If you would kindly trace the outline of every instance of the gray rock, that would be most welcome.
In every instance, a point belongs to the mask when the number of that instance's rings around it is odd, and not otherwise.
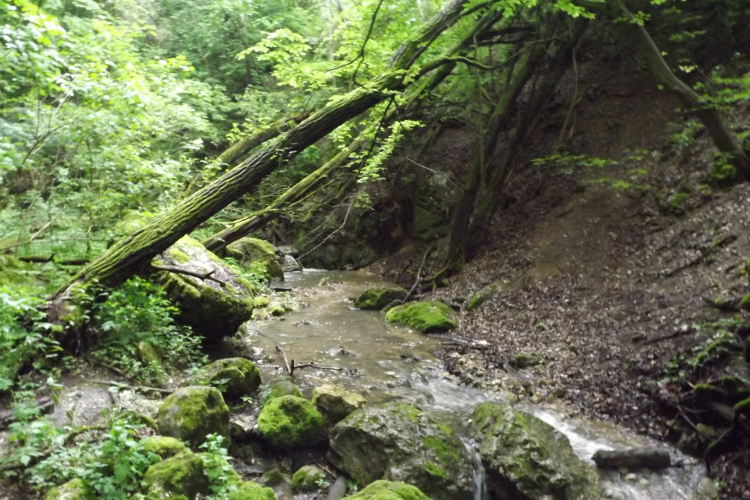
[[[295,272],[302,271],[303,269],[302,265],[291,255],[284,255],[283,260],[281,264],[284,272]]]
[[[286,256],[290,256],[296,259],[300,254],[300,250],[296,246],[292,245],[284,245],[276,247],[276,251],[279,255]]]
[[[266,272],[271,279],[283,280],[283,271],[281,266],[276,259],[276,249],[272,244],[266,241],[254,238],[242,238],[226,246],[225,255],[235,259],[243,266],[252,263],[259,264]]]
[[[580,460],[575,454],[567,438],[548,424],[531,415],[516,410],[506,403],[483,403],[477,407],[474,414],[475,437],[479,445],[480,456],[486,471],[488,490],[498,498],[512,498],[522,500],[536,500],[552,498],[556,500],[594,500],[603,498],[599,475],[593,467]]]
[[[366,400],[360,395],[356,393],[349,392],[338,386],[327,384],[314,389],[312,403],[318,407],[328,418],[331,422],[338,422],[356,410],[361,408],[366,404]]]
[[[329,457],[336,467],[346,472],[360,484],[368,484],[379,479],[402,481],[417,487],[436,500],[467,500],[473,498],[472,487],[473,470],[469,454],[458,436],[446,426],[440,425],[427,415],[413,406],[397,403],[390,403],[385,405],[371,406],[356,411],[332,428],[330,439],[331,452]]]

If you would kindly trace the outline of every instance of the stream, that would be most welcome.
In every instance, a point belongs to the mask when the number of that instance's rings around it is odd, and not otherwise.
[[[483,401],[503,401],[498,393],[459,385],[456,379],[445,371],[433,353],[445,339],[421,334],[408,329],[387,324],[381,312],[357,310],[350,300],[369,288],[386,285],[375,276],[361,271],[306,271],[286,274],[285,286],[293,288],[292,296],[301,305],[297,310],[281,317],[248,323],[248,344],[259,358],[258,366],[266,382],[285,376],[283,359],[276,348],[277,342],[297,365],[311,363],[321,368],[309,367],[294,371],[294,382],[308,395],[313,387],[328,383],[335,384],[362,395],[372,404],[400,399],[419,406],[454,428],[471,447],[469,422],[474,408]],[[690,499],[705,472],[703,464],[672,449],[673,462],[683,463],[683,467],[673,467],[663,472],[632,471],[624,476],[616,471],[601,471],[607,497],[618,500],[665,500]],[[611,424],[570,418],[548,406],[519,403],[518,408],[533,414],[567,436],[576,454],[588,462],[596,451],[645,446],[664,446]],[[475,465],[475,500],[486,499],[481,463],[477,458]]]

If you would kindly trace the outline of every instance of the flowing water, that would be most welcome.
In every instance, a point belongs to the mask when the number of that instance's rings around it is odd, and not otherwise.
[[[287,273],[285,286],[293,287],[293,296],[300,304],[300,309],[281,317],[250,323],[250,345],[261,357],[259,366],[266,381],[285,375],[284,360],[276,345],[283,349],[289,361],[294,360],[296,365],[314,363],[314,367],[301,368],[294,373],[294,382],[306,391],[324,383],[332,383],[361,394],[371,403],[402,399],[429,410],[439,418],[452,424],[471,448],[469,423],[474,406],[486,400],[503,400],[499,394],[459,385],[443,368],[433,353],[443,340],[387,324],[380,312],[356,310],[350,300],[368,288],[385,285],[376,276],[362,272],[306,270],[300,273]],[[669,469],[665,472],[637,472],[625,475],[618,472],[601,472],[608,497],[619,500],[655,500],[690,499],[705,471],[703,466],[673,450],[674,457],[688,465]],[[570,419],[545,407],[523,404],[518,408],[530,412],[551,425],[567,436],[576,454],[589,462],[595,451],[602,449],[617,449],[656,444],[609,424]],[[486,499],[486,489],[481,461],[475,455],[475,500]]]

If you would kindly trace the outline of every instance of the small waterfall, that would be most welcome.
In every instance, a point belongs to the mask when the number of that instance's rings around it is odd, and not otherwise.
[[[464,444],[471,455],[471,459],[473,470],[473,500],[489,500],[489,495],[487,487],[485,470],[479,453],[478,446],[474,441],[475,440],[461,438]]]

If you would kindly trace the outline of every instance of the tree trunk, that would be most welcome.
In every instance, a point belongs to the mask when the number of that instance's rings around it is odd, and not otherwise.
[[[392,91],[403,90],[405,73],[440,34],[460,18],[465,0],[452,0],[408,40],[401,45],[389,62],[387,70],[367,84],[331,101],[322,109],[285,133],[277,142],[262,149],[235,168],[188,197],[175,207],[153,218],[142,228],[117,242],[85,267],[67,284],[54,295],[56,299],[62,298],[72,285],[96,280],[105,285],[116,285],[135,273],[146,269],[153,258],[230,203],[248,191],[282,163],[289,160],[342,124],[387,98]]]
[[[534,50],[523,60],[513,76],[512,82],[494,109],[483,138],[476,148],[484,148],[484,153],[476,152],[468,178],[454,216],[447,262],[439,274],[444,275],[457,271],[473,249],[477,248],[486,226],[494,213],[501,197],[503,187],[510,174],[514,158],[518,155],[525,139],[546,107],[557,84],[567,68],[573,48],[577,45],[587,25],[587,21],[578,21],[571,38],[557,50],[550,64],[545,67],[542,82],[534,89],[529,106],[523,114],[510,141],[500,151],[498,145],[500,132],[507,124],[510,117],[509,110],[532,75],[537,70],[547,48],[542,44],[537,43]],[[480,160],[487,157],[486,165]]]
[[[607,0],[609,7],[616,13],[620,13],[630,22],[626,23],[628,34],[637,41],[641,53],[647,61],[651,71],[659,83],[677,95],[683,104],[689,111],[693,111],[706,128],[716,147],[727,156],[729,161],[743,178],[750,181],[750,156],[737,139],[725,125],[718,111],[702,100],[700,96],[674,74],[662,56],[660,51],[644,27],[633,22],[634,17],[622,0]]]
[[[265,208],[233,222],[231,226],[207,239],[203,243],[206,248],[214,252],[220,251],[228,245],[251,232],[260,229],[280,215],[283,208],[299,201],[309,195],[330,178],[331,174],[343,166],[351,153],[360,149],[364,142],[361,135],[333,158],[289,189]],[[471,31],[461,40],[448,49],[439,57],[425,64],[422,69],[422,74],[438,69],[434,74],[406,97],[406,104],[402,104],[398,110],[391,111],[384,121],[386,123],[396,118],[396,115],[407,116],[411,115],[425,97],[449,76],[457,64],[456,60],[447,60],[452,54],[464,51],[470,44],[476,35],[489,28],[500,18],[501,14],[492,12],[487,14],[476,23]]]

